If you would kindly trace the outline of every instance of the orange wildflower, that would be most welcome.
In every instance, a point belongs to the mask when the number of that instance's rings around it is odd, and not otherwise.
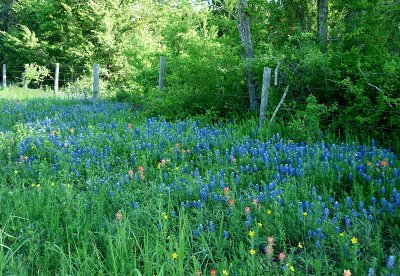
[[[380,160],[380,165],[383,167],[388,167],[389,165],[388,161],[386,160],[382,160],[381,162]]]
[[[268,240],[267,238],[269,244],[274,244],[274,239],[271,235],[269,238],[268,236]]]
[[[228,196],[229,195],[229,191],[230,191],[229,187],[224,187],[224,190],[223,188],[225,196]]]
[[[211,269],[210,271],[210,275],[214,276],[217,275],[217,271],[215,269]]]

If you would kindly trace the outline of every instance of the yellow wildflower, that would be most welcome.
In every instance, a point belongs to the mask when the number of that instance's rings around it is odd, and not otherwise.
[[[250,230],[248,235],[252,238],[252,236],[253,238],[255,234],[253,230]]]

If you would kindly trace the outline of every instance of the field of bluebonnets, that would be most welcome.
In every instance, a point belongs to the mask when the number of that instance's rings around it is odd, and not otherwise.
[[[372,140],[369,144],[316,142],[312,143],[294,142],[275,134],[267,137],[253,124],[206,124],[191,120],[168,122],[160,118],[144,118],[136,105],[104,101],[64,100],[51,99],[1,99],[0,107],[0,275],[260,275],[400,275],[400,186],[399,161],[391,150],[381,148]]]

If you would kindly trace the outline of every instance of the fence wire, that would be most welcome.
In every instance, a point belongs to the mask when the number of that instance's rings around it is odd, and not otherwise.
[[[87,66],[65,67],[59,63],[59,75],[58,84],[60,92],[73,96],[84,95],[84,97],[93,95],[93,69]],[[394,132],[400,132],[400,128],[396,126],[392,126],[390,122],[378,125],[358,122],[354,120],[349,120],[345,122],[339,121],[338,116],[332,116],[330,117],[320,118],[321,125],[346,125],[351,127],[368,129],[377,131]],[[217,98],[228,101],[222,108],[228,112],[246,112],[250,111],[249,104],[249,96],[245,94],[240,95],[236,94],[219,93]],[[383,110],[365,107],[351,106],[342,105],[334,105],[341,112],[345,111],[349,108],[351,108],[352,112],[357,111],[361,114],[367,114],[379,112],[380,115],[385,116],[384,121],[390,116],[400,116],[400,110],[394,109],[389,107]],[[48,69],[48,74],[42,77],[38,80],[32,80],[29,86],[37,88],[41,87],[50,90],[54,89],[55,72],[56,64],[47,64],[40,67]],[[24,65],[11,65],[6,67],[7,79],[10,84],[18,85],[22,85],[24,80],[24,73],[27,67]],[[303,90],[312,91],[320,91],[331,90],[339,87],[341,85],[333,87],[312,87],[306,86],[302,87]],[[304,110],[308,103],[303,100],[294,101],[295,106]],[[280,113],[285,112],[286,114],[294,108],[288,107],[286,102],[281,108]],[[99,94],[106,93],[105,88],[100,86]],[[386,74],[380,73],[372,73],[371,76],[383,76]],[[255,99],[259,104],[261,100],[261,96],[257,95]],[[234,106],[229,104],[233,101],[237,103]],[[100,72],[100,79],[105,79]]]

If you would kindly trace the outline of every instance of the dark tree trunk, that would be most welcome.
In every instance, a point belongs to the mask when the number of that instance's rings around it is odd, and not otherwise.
[[[317,0],[317,4],[318,24],[318,37],[319,43],[321,47],[325,52],[327,48],[328,34],[328,0]]]
[[[303,3],[303,5],[301,4],[300,3],[297,7],[297,16],[300,22],[301,29],[304,33],[307,29],[306,16],[306,13],[304,9],[304,6],[306,6],[306,3]]]
[[[251,65],[254,59],[254,53],[250,29],[250,19],[246,11],[248,7],[248,0],[240,0],[238,7],[238,28],[240,36],[241,42],[245,52],[244,57],[246,69],[246,75],[248,90],[250,101],[250,106],[251,110],[257,110],[258,104],[256,98],[256,86],[253,73],[251,67]]]

